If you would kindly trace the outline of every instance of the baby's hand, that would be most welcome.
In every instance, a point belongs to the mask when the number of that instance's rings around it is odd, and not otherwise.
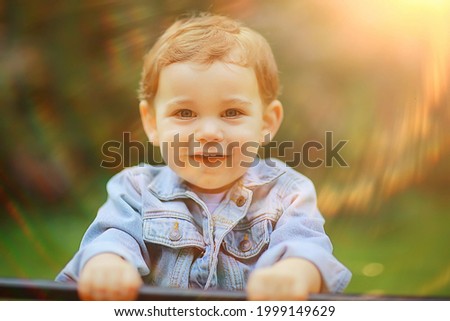
[[[138,297],[139,289],[143,282],[136,268],[116,254],[108,253],[104,253],[92,257],[86,264],[82,270],[78,284],[78,294],[82,300],[133,300]]]
[[[288,258],[277,263],[271,267],[258,269],[251,273],[247,285],[247,295],[249,300],[306,300],[309,294],[319,292],[321,287],[321,275],[315,265],[308,261],[300,258]]]

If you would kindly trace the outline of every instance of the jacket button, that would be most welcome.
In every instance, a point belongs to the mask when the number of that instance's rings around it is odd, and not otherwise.
[[[246,200],[244,196],[239,196],[236,200],[235,202],[238,207],[242,207],[245,204]]]
[[[177,229],[175,229],[171,231],[169,235],[169,239],[172,241],[177,241],[181,239],[181,234],[179,230]]]
[[[250,240],[244,239],[244,240],[240,242],[239,247],[242,252],[246,252],[250,250],[252,248],[252,244]]]

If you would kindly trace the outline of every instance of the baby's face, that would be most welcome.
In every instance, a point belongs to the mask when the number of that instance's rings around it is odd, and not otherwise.
[[[226,189],[246,172],[257,152],[259,146],[267,132],[265,124],[265,110],[259,92],[257,80],[253,69],[243,67],[233,64],[218,62],[208,65],[187,62],[171,64],[161,71],[158,88],[153,104],[154,129],[153,134],[149,135],[154,144],[159,145],[166,163],[195,189],[206,191]]]

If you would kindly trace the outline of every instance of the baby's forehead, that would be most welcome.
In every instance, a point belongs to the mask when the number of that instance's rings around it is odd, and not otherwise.
[[[209,79],[212,81],[222,78],[231,78],[240,77],[236,81],[252,80],[256,79],[256,74],[253,68],[232,63],[224,62],[219,60],[211,63],[200,63],[193,61],[184,61],[170,64],[162,68],[159,75],[159,81],[168,77],[174,79],[171,81],[176,81],[182,78],[188,77],[187,81],[194,82],[200,79]]]
[[[195,61],[183,61],[170,64],[162,68],[159,75],[159,81],[167,78],[171,78],[171,81],[176,81],[182,78],[187,78],[186,81],[195,81],[199,79],[210,80],[214,82],[218,79],[224,78],[229,79],[237,78],[235,82],[244,81],[258,81],[256,72],[252,67],[235,63],[218,60],[208,63],[199,62]]]
[[[235,103],[237,97],[246,97],[251,100],[258,101],[262,99],[256,74],[252,68],[224,62],[218,61],[211,64],[202,64],[188,61],[171,64],[165,67],[161,70],[158,88],[156,93],[157,99],[171,101],[174,99],[189,98],[193,100],[202,100],[206,98],[216,101],[221,101],[225,98],[229,100],[233,98]]]

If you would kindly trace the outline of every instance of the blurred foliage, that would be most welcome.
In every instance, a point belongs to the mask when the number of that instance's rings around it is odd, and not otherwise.
[[[133,140],[147,142],[140,123],[136,90],[140,76],[142,57],[167,26],[185,12],[209,10],[239,19],[269,39],[279,66],[283,91],[280,99],[285,107],[285,119],[276,141],[294,141],[294,148],[279,157],[289,162],[308,140],[325,144],[325,131],[333,132],[334,146],[340,141],[348,141],[340,153],[349,166],[320,166],[312,169],[301,164],[296,168],[315,182],[322,211],[328,219],[327,227],[334,242],[337,256],[354,271],[354,280],[348,291],[431,295],[436,293],[450,295],[450,255],[445,245],[449,244],[450,138],[448,127],[450,120],[450,4],[444,0],[322,1],[307,0],[169,1],[120,0],[44,1],[0,1],[0,209],[0,255],[3,259],[0,275],[51,278],[73,254],[84,231],[105,197],[104,186],[107,179],[121,168],[109,170],[101,167],[103,143],[113,140],[121,141],[123,133],[130,132]],[[157,151],[149,150],[147,155],[130,154],[132,164],[157,159]],[[318,150],[311,158],[325,158],[324,150]]]

